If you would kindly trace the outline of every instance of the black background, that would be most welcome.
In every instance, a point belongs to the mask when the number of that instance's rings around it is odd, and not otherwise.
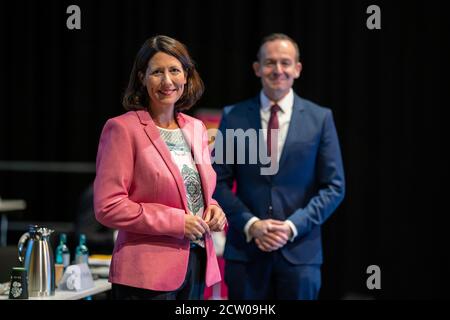
[[[337,299],[354,297],[387,299],[450,298],[447,203],[448,175],[446,97],[450,87],[448,81],[448,12],[444,10],[444,1],[251,1],[56,1],[39,1],[1,2],[0,8],[0,161],[75,162],[94,163],[101,129],[107,119],[122,113],[121,100],[136,52],[148,37],[163,33],[186,43],[206,85],[206,92],[191,114],[200,109],[220,109],[225,105],[258,94],[260,85],[251,68],[261,37],[273,32],[284,32],[299,42],[303,72],[293,89],[300,95],[332,109],[341,143],[347,180],[347,193],[344,202],[323,228],[324,255],[322,299]],[[94,173],[35,172],[0,169],[0,195],[4,198],[25,198],[29,207],[21,220],[73,222],[80,195],[94,178]],[[379,265],[382,272],[382,290],[369,291],[366,287],[366,267],[373,264]],[[381,7],[381,30],[368,30],[366,7],[375,3]],[[68,30],[66,9],[71,3],[81,7],[81,30]]]

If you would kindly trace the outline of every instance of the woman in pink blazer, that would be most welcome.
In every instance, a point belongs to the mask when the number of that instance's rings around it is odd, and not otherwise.
[[[204,286],[211,286],[221,280],[219,269],[210,232],[223,230],[226,223],[225,215],[212,196],[215,188],[216,176],[211,164],[206,129],[202,122],[179,112],[189,109],[203,94],[203,83],[184,45],[174,39],[164,36],[155,36],[145,42],[136,57],[123,101],[127,113],[108,120],[103,129],[99,143],[94,188],[94,205],[97,220],[105,226],[119,230],[113,254],[110,270],[113,297],[117,299],[202,299]]]

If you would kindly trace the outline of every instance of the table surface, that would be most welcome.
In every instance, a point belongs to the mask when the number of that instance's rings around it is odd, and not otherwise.
[[[93,281],[95,286],[93,288],[81,291],[64,291],[56,289],[54,296],[40,297],[31,297],[27,300],[77,300],[100,293],[107,291],[111,289],[111,283],[108,282],[108,279],[98,279]],[[0,300],[7,300],[8,296],[4,295],[0,295]]]
[[[0,199],[0,212],[5,212],[3,213],[14,211],[24,210],[26,207],[26,203],[24,200],[18,199]]]

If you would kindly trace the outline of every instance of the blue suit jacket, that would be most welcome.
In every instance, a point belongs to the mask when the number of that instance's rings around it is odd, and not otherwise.
[[[281,250],[284,257],[290,262],[296,264],[322,264],[322,250],[320,225],[330,216],[342,200],[345,192],[344,174],[339,144],[331,110],[294,95],[294,105],[289,129],[280,160],[277,174],[270,176],[261,175],[261,163],[253,164],[236,164],[236,150],[234,150],[234,164],[221,164],[215,159],[214,168],[217,174],[217,184],[214,198],[219,202],[227,216],[230,226],[227,235],[224,257],[229,260],[250,261],[267,254],[259,250],[253,241],[247,243],[243,232],[245,224],[253,215],[262,219],[271,218],[281,220],[289,219],[294,223],[298,231],[298,235],[293,242],[288,242]],[[225,108],[219,129],[225,138],[225,129],[261,129],[260,108],[260,100],[259,96]],[[232,183],[235,179],[237,184],[237,191],[236,195],[231,192]],[[224,154],[230,151],[224,138]],[[248,142],[245,148],[247,161],[249,148]],[[267,149],[264,144],[259,143],[257,148]]]

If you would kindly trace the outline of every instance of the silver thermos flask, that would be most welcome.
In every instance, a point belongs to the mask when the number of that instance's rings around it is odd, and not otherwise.
[[[41,297],[55,295],[55,269],[53,253],[49,239],[54,230],[36,225],[29,225],[29,231],[23,234],[19,240],[18,245],[18,251],[19,261],[23,263],[28,275],[28,295],[31,297]]]

